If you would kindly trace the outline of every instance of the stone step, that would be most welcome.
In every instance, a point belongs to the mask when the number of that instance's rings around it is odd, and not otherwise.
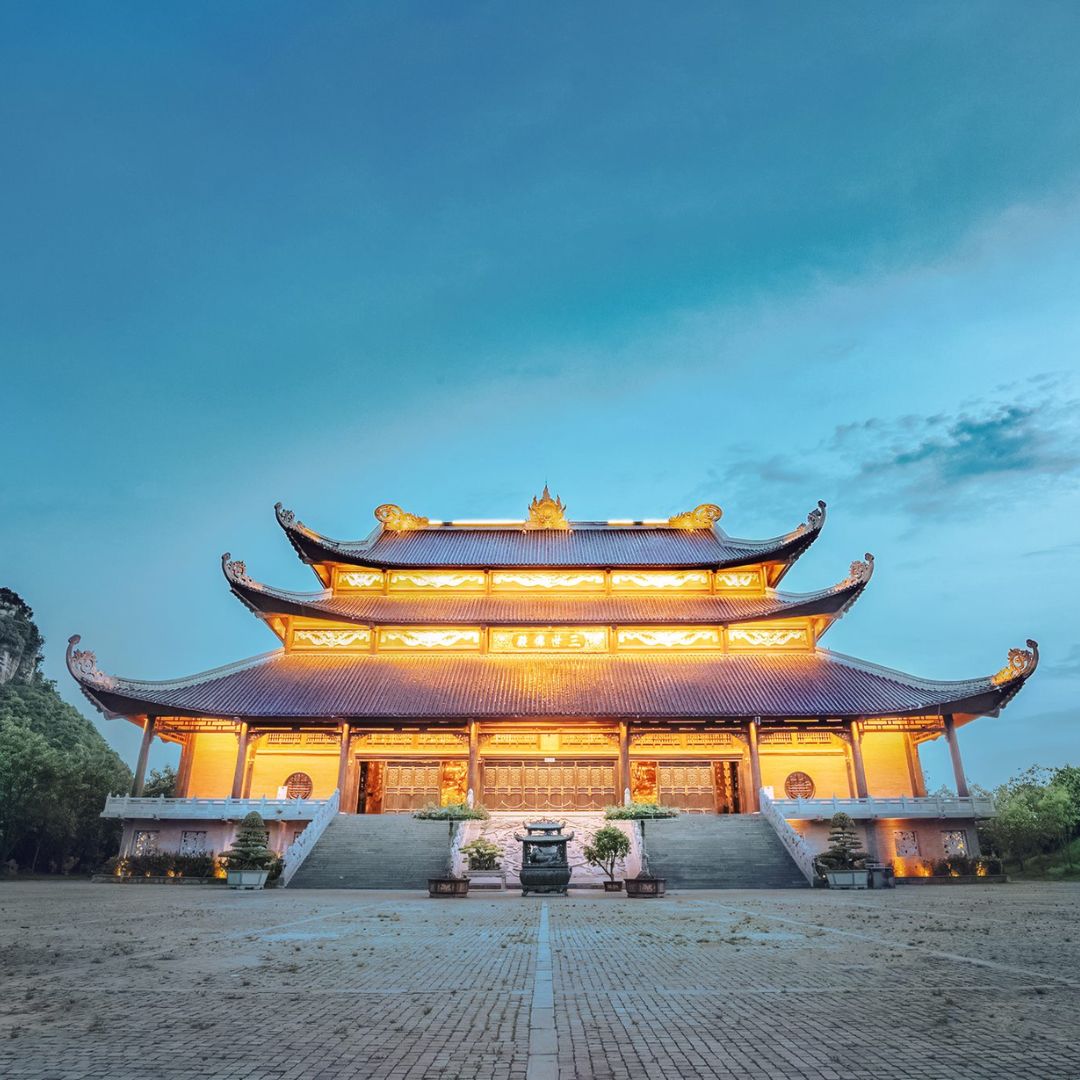
[[[645,837],[650,873],[667,878],[669,888],[775,888],[806,887],[807,883],[767,820],[757,815],[684,815],[674,819],[646,823]]]
[[[290,883],[290,888],[425,889],[428,877],[443,876],[447,872],[450,850],[450,835],[447,823],[419,821],[408,815],[338,815],[329,825]]]

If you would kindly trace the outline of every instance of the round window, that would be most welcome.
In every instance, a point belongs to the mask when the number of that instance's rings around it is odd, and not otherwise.
[[[296,772],[288,776],[285,782],[287,798],[309,798],[313,790],[313,783],[310,776],[302,772]]]
[[[812,798],[815,791],[815,786],[811,777],[804,772],[798,771],[788,775],[784,783],[785,792],[789,798]]]

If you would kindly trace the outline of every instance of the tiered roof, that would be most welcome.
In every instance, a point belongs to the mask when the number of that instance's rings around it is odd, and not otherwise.
[[[380,526],[364,541],[332,541],[305,526],[278,504],[277,519],[301,557],[328,586],[342,567],[367,568],[375,579],[403,570],[551,570],[718,572],[731,568],[758,568],[760,586],[753,594],[663,591],[527,594],[449,591],[440,594],[346,591],[290,592],[253,581],[242,563],[223,557],[224,572],[234,595],[279,632],[288,620],[370,628],[371,649],[344,653],[283,650],[171,682],[150,682],[102,674],[92,653],[69,646],[68,667],[92,702],[111,715],[271,718],[317,721],[345,717],[362,720],[575,717],[723,719],[785,717],[830,719],[985,714],[1005,705],[1036,668],[1038,647],[1011,651],[1007,667],[993,676],[945,682],[922,679],[817,648],[788,652],[668,652],[523,655],[441,652],[392,653],[375,650],[374,627],[445,627],[729,627],[746,623],[812,625],[811,643],[858,598],[872,576],[873,557],[854,563],[846,580],[812,593],[781,593],[773,587],[818,535],[826,519],[823,502],[793,531],[763,542],[732,538],[719,528],[720,509],[709,504],[662,521],[569,522],[562,506],[545,488],[525,523],[435,523],[386,503],[375,511]]]

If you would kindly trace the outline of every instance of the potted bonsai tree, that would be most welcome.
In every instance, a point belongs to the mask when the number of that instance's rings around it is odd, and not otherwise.
[[[830,888],[843,888],[864,889],[868,887],[869,873],[866,867],[868,853],[859,849],[859,842],[852,817],[841,812],[834,815],[830,821],[829,848],[816,859],[819,869],[827,879]]]
[[[458,821],[486,819],[490,816],[483,808],[470,806],[466,803],[441,805],[430,804],[413,812],[413,817],[420,820],[439,821],[447,821],[449,841],[451,846]],[[468,895],[469,885],[469,877],[455,877],[451,871],[446,876],[428,879],[429,897],[463,897]]]
[[[253,811],[242,820],[238,828],[232,847],[224,853],[223,859],[227,872],[227,885],[234,889],[260,889],[264,887],[270,870],[277,857],[268,847],[266,829],[263,819],[258,813]]]
[[[605,811],[605,818],[609,820],[638,820],[641,832],[641,870],[637,877],[625,880],[626,896],[635,898],[661,896],[666,894],[666,879],[653,876],[648,869],[647,850],[645,840],[645,821],[650,820],[657,820],[676,817],[680,812],[676,809],[652,803],[628,802],[624,805],[608,807]]]
[[[616,826],[608,825],[598,830],[592,837],[592,841],[584,846],[583,853],[588,863],[599,868],[606,874],[608,879],[603,883],[606,892],[617,892],[622,890],[622,881],[615,880],[615,865],[621,859],[625,859],[630,853],[631,845],[629,836]]]
[[[499,860],[502,853],[502,847],[481,836],[462,846],[460,850],[467,860],[470,887],[501,889],[505,887],[505,873]]]

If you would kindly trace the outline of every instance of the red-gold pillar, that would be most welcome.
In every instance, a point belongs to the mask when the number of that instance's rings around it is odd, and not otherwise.
[[[943,716],[946,738],[948,743],[958,796],[964,798],[969,797],[969,792],[960,752],[955,726],[954,716],[950,713]]]
[[[869,796],[861,744],[862,734],[861,725],[857,720],[851,720],[850,726],[852,761],[854,772],[857,798],[865,800]]]
[[[237,755],[231,794],[232,799],[238,799],[242,797],[248,742],[248,722],[240,721],[238,728],[238,738]]]
[[[155,720],[151,715],[144,718],[142,739],[131,791],[132,796],[138,797],[143,794],[149,750],[153,739]]]
[[[340,801],[339,812],[347,812],[346,801],[346,788],[348,781],[349,758],[351,739],[351,724],[345,720],[340,727],[340,741],[339,764],[337,786]]]
[[[748,723],[748,738],[752,792],[750,801],[749,812],[760,812],[760,803],[761,775],[758,742],[759,721],[755,718]]]

